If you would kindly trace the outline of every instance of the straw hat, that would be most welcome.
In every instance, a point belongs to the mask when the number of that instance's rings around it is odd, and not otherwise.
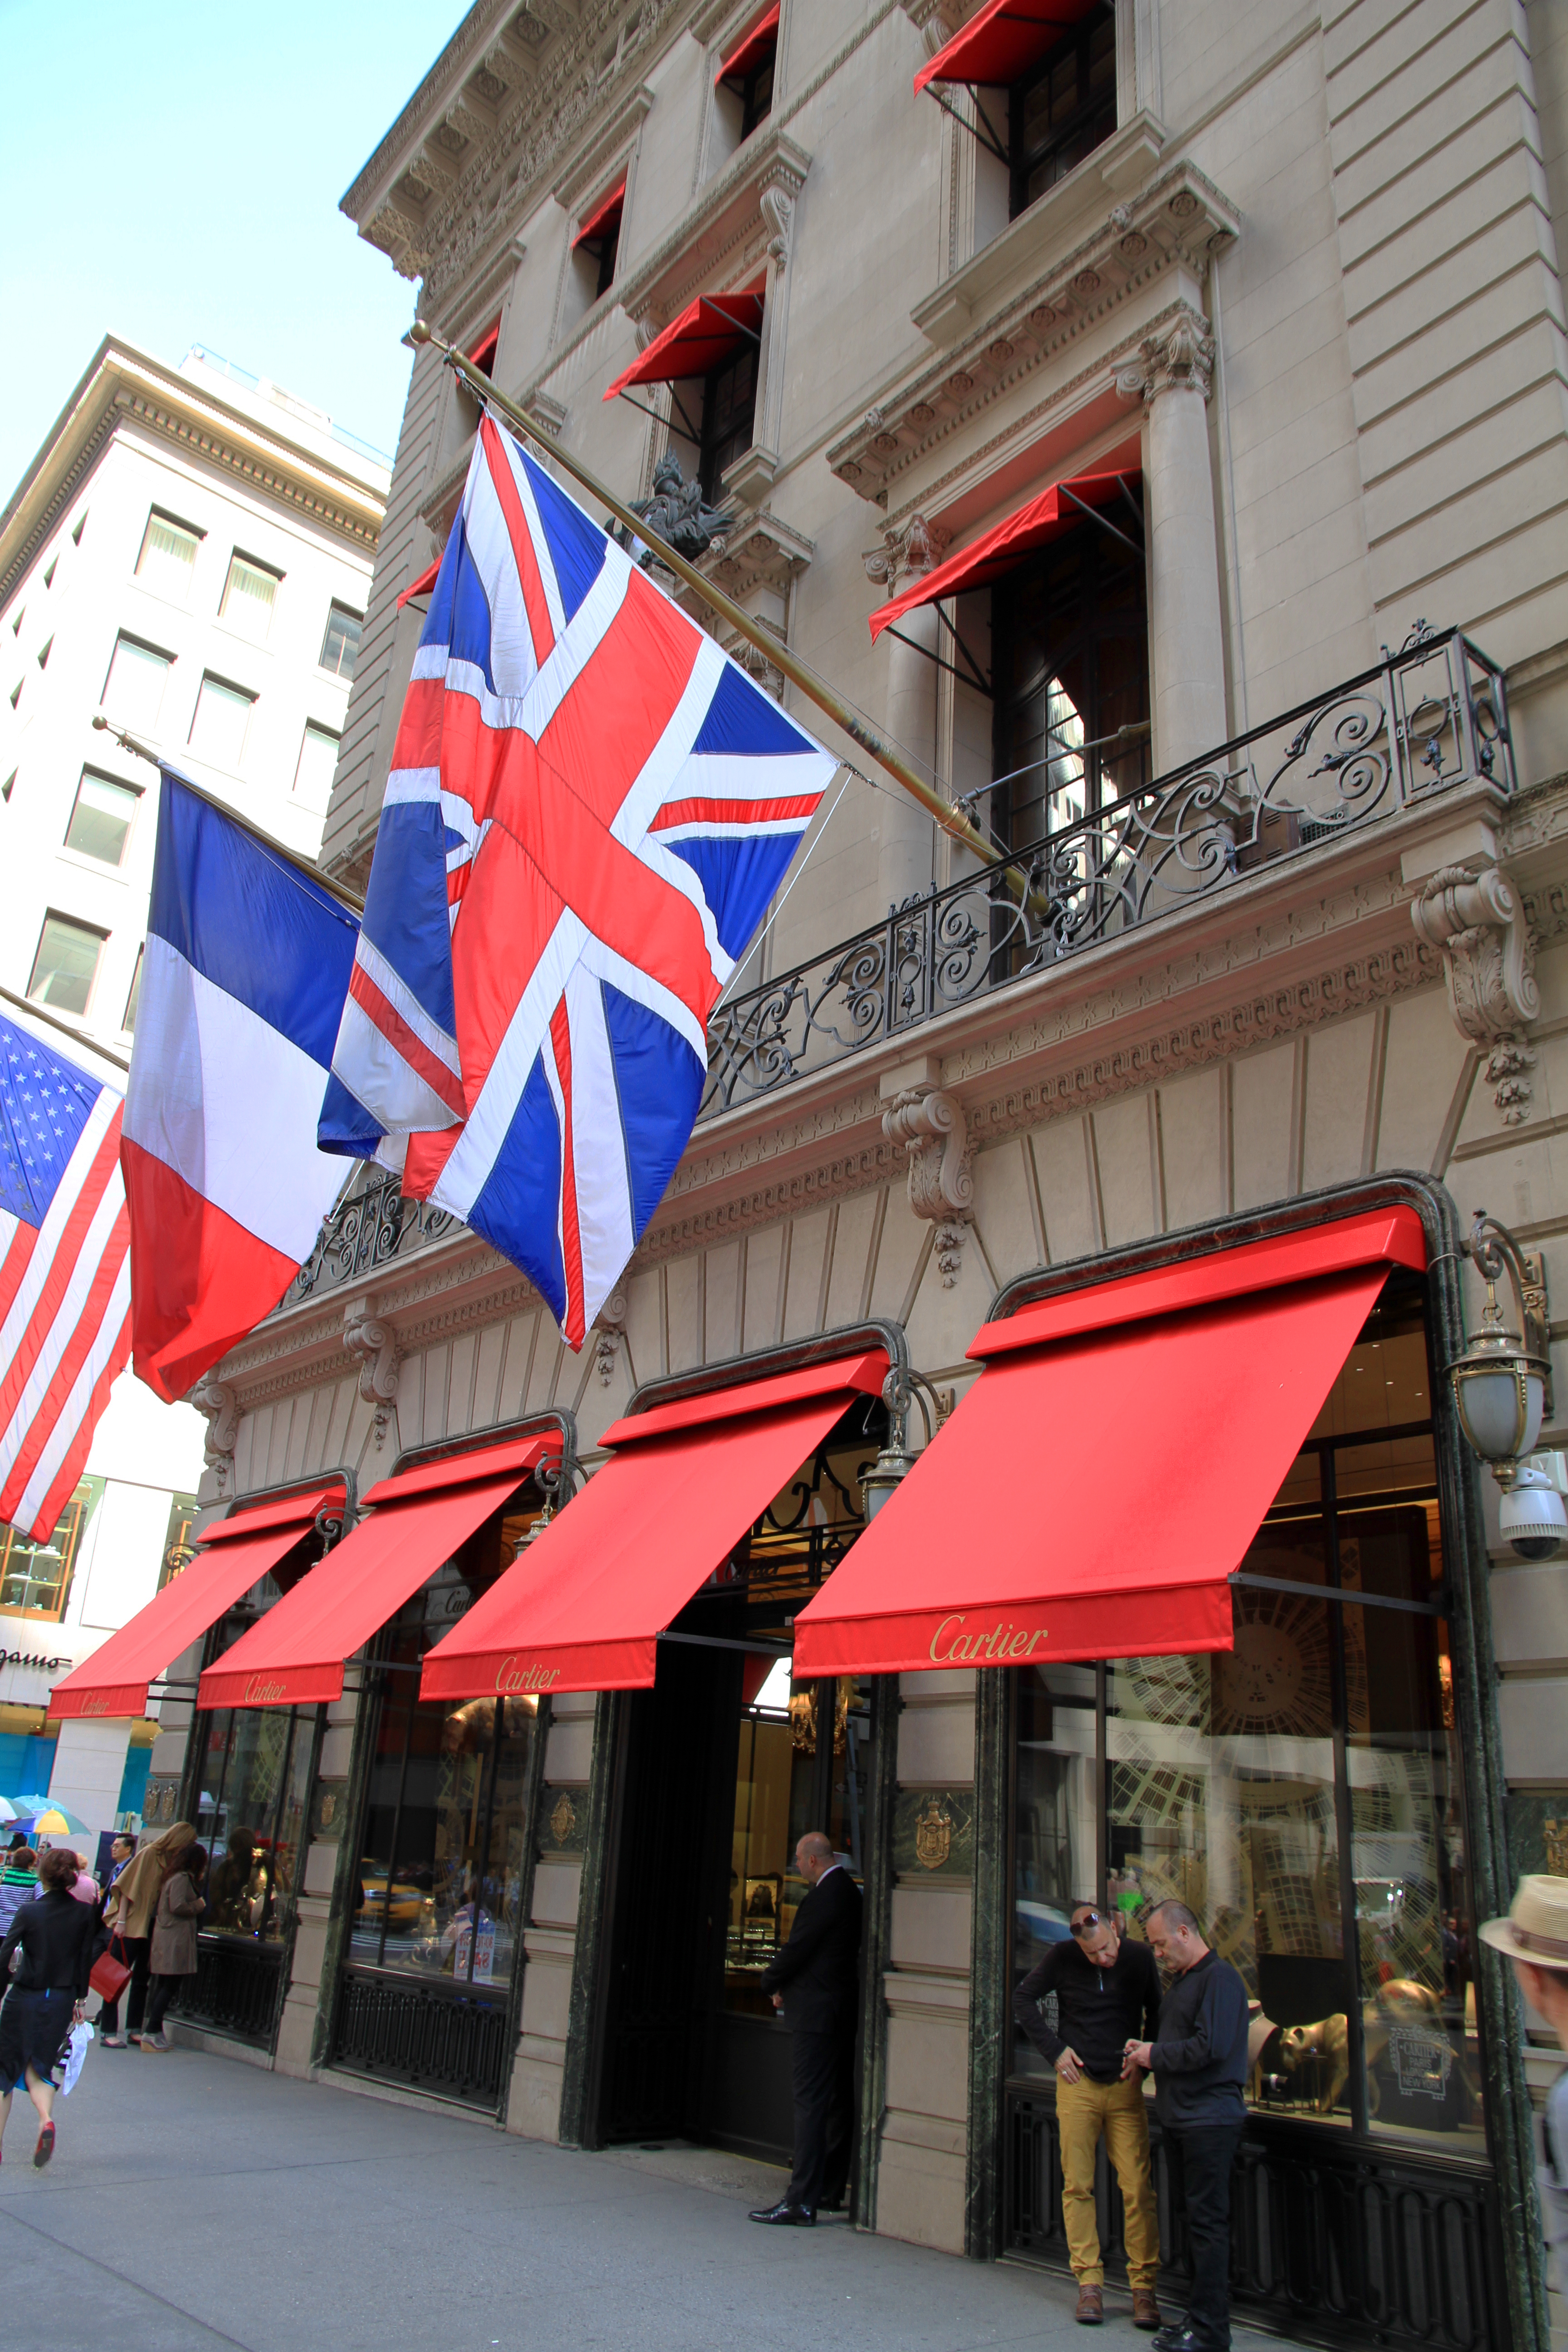
[[[1480,1938],[1511,1957],[1542,1967],[1568,1970],[1568,1876],[1532,1874],[1521,1879],[1508,1916],[1490,1919],[1479,1926]]]

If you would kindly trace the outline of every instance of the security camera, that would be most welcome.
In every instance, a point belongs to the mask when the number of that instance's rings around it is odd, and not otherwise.
[[[1552,1558],[1568,1533],[1568,1510],[1552,1481],[1542,1471],[1527,1462],[1521,1464],[1500,1501],[1500,1530],[1515,1553],[1523,1559],[1536,1561]]]

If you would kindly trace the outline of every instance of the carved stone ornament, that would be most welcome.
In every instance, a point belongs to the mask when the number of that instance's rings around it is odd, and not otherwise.
[[[220,1495],[229,1492],[234,1465],[233,1457],[240,1414],[238,1400],[235,1388],[208,1375],[192,1391],[189,1401],[208,1423],[203,1451],[206,1465],[215,1471]]]
[[[788,262],[795,206],[794,198],[786,187],[775,184],[763,188],[760,197],[760,207],[770,234],[767,247],[768,255],[781,271]]]
[[[601,1388],[608,1389],[613,1381],[619,1344],[624,1339],[627,1301],[626,1291],[618,1286],[604,1302],[594,1328],[595,1365]]]
[[[1215,347],[1215,341],[1193,314],[1184,314],[1161,335],[1144,338],[1138,361],[1117,371],[1116,392],[1125,400],[1152,402],[1170,390],[1191,391],[1208,400]]]
[[[1441,867],[1426,879],[1410,910],[1416,933],[1442,951],[1451,1012],[1461,1035],[1489,1050],[1486,1075],[1505,1123],[1517,1125],[1526,1118],[1532,1092],[1526,1075],[1537,1059],[1525,1036],[1525,1024],[1540,1017],[1540,997],[1532,969],[1533,947],[1523,908],[1510,877],[1501,866],[1488,864],[1474,871],[1465,866]]]
[[[374,1442],[377,1451],[384,1444],[391,1408],[396,1397],[401,1353],[397,1338],[390,1326],[377,1318],[373,1299],[362,1298],[345,1306],[343,1322],[343,1344],[350,1353],[360,1357],[359,1391],[363,1400],[375,1407]]]
[[[889,599],[895,595],[906,579],[924,576],[940,562],[952,534],[929,523],[923,515],[915,511],[900,522],[883,529],[884,547],[864,552],[862,559],[868,578],[884,589]]]
[[[938,1089],[900,1092],[881,1119],[882,1130],[889,1142],[905,1150],[908,1195],[912,1213],[934,1223],[933,1246],[943,1288],[955,1286],[975,1195],[963,1112],[952,1097]]]

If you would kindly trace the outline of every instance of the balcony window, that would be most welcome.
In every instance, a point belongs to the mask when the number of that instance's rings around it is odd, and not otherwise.
[[[363,628],[363,616],[334,602],[330,610],[319,661],[319,667],[349,681],[354,677]]]
[[[149,516],[136,567],[136,578],[154,593],[180,604],[186,604],[201,533],[195,529],[154,509]]]
[[[1043,548],[991,590],[994,693],[994,772],[998,780],[991,822],[1010,844],[1020,846],[1076,824],[1101,806],[1149,782],[1149,713],[1148,627],[1143,556],[1094,520],[1089,520]]]
[[[141,795],[139,789],[84,769],[67,832],[66,846],[113,867],[121,865]]]
[[[1012,85],[1009,95],[1010,215],[1016,218],[1114,132],[1116,125],[1115,28],[1112,9],[1107,5],[1097,7],[1031,71]]]
[[[165,683],[174,657],[122,633],[117,639],[101,698],[102,709],[119,728],[157,733]]]
[[[282,575],[237,553],[232,555],[219,614],[230,626],[254,643],[264,643],[268,635],[278,589]]]
[[[88,1013],[106,933],[51,911],[45,917],[27,988],[29,1000],[76,1016]]]
[[[189,737],[190,747],[205,763],[232,772],[238,769],[243,760],[250,715],[257,698],[247,690],[207,674],[203,677]]]

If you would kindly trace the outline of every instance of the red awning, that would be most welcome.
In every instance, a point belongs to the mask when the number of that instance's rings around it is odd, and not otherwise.
[[[1414,1212],[1398,1210],[1276,1243],[1216,1254],[1165,1273],[1098,1286],[1042,1305],[982,1333],[987,1368],[854,1549],[796,1620],[794,1673],[805,1676],[1216,1651],[1233,1646],[1230,1576],[1239,1564],[1345,1360],[1392,1263],[1425,1265],[1424,1235]]]
[[[345,1663],[515,1490],[560,1439],[543,1434],[454,1456],[382,1481],[365,1495],[370,1515],[201,1677],[197,1704],[202,1707],[307,1705],[341,1696]]]
[[[1121,526],[1131,521],[1122,497],[1122,483],[1139,479],[1142,471],[1136,444],[1129,446],[1125,463],[1117,463],[1121,452],[1112,452],[1095,470],[1058,483],[1022,507],[978,540],[955,553],[869,616],[872,641],[910,610],[992,583],[1016,567],[1026,555],[1086,520],[1082,508],[1123,507]]]
[[[471,364],[489,375],[492,371],[499,346],[500,321],[499,316],[494,322],[479,339],[467,353]]]
[[[716,83],[748,75],[763,63],[768,52],[776,47],[781,11],[776,3],[768,8],[719,66],[715,78]]]
[[[760,336],[763,310],[763,293],[761,289],[699,298],[651,342],[637,360],[612,383],[603,396],[607,401],[633,383],[674,382],[703,376],[730,358],[745,341]]]
[[[619,228],[625,200],[626,176],[624,172],[613,188],[581,226],[574,240],[574,250],[591,240],[600,238]]]
[[[142,1610],[52,1690],[47,1708],[51,1717],[142,1717],[147,1713],[148,1685],[204,1634],[294,1547],[326,1504],[342,1505],[344,1491],[340,1482],[233,1515],[202,1532],[193,1561]]]
[[[397,608],[400,609],[411,600],[429,593],[435,586],[442,559],[438,554],[397,597]]]
[[[1098,0],[987,0],[972,19],[913,78],[916,95],[933,81],[978,85],[1006,85],[1022,76],[1089,13]]]
[[[815,1449],[857,1394],[880,1391],[888,1361],[881,1350],[689,1401],[647,1415],[647,1429],[623,1421],[605,1434],[619,1449],[534,1544],[426,1658],[420,1687],[423,1699],[465,1698],[484,1694],[648,1687],[655,1682],[658,1638]]]

